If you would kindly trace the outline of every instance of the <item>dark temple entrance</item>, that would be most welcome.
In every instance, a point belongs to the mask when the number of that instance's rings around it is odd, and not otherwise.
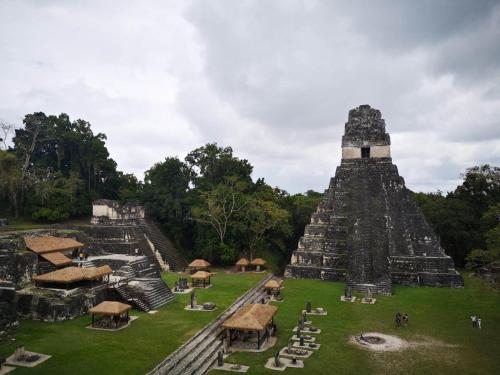
[[[370,156],[370,147],[362,147],[361,150],[361,157],[364,158],[369,158]]]

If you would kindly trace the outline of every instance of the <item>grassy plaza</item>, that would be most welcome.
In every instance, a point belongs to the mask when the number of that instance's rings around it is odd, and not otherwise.
[[[278,326],[278,343],[264,353],[234,353],[226,361],[250,365],[249,374],[275,373],[264,368],[265,361],[286,344],[306,302],[311,300],[313,307],[321,306],[328,310],[328,316],[309,316],[313,323],[323,331],[318,337],[321,348],[305,361],[305,369],[287,369],[287,373],[348,374],[359,372],[380,374],[391,373],[421,374],[426,372],[434,374],[473,374],[498,373],[500,369],[500,357],[495,354],[500,343],[500,304],[499,293],[486,287],[481,281],[464,275],[466,284],[464,289],[396,287],[393,297],[376,296],[377,302],[373,305],[340,302],[340,296],[343,292],[344,283],[313,280],[286,280],[283,289],[284,302],[275,303],[279,309],[275,320]],[[131,313],[140,317],[127,328],[117,332],[94,331],[85,328],[90,322],[90,316],[59,323],[48,323],[25,320],[15,334],[16,341],[0,346],[0,351],[4,356],[12,353],[16,346],[22,344],[28,350],[52,355],[51,359],[33,369],[16,368],[18,374],[47,374],[56,372],[60,374],[144,374],[219,314],[243,293],[257,283],[265,275],[256,273],[230,274],[220,271],[213,277],[214,287],[207,289],[196,289],[199,303],[214,301],[219,308],[213,312],[190,312],[183,309],[189,302],[189,295],[177,295],[176,301],[163,307],[154,316],[135,310]],[[364,332],[377,332],[394,335],[420,345],[398,352],[376,353],[357,348],[349,342],[349,337]],[[394,313],[409,313],[409,326],[395,328]],[[483,329],[472,329],[469,317],[474,313],[483,318]],[[164,279],[172,286],[179,274],[164,274]],[[212,374],[224,374],[221,370]]]

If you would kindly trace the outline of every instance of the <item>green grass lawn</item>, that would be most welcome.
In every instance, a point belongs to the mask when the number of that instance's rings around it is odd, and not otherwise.
[[[59,323],[48,323],[33,321],[23,321],[21,327],[15,332],[16,341],[11,343],[0,343],[0,351],[1,355],[10,355],[18,344],[23,344],[27,350],[52,355],[49,360],[33,369],[17,368],[15,374],[90,374],[94,375],[105,374],[143,374],[152,368],[204,326],[212,320],[247,290],[252,288],[264,275],[252,273],[240,274],[227,274],[219,272],[212,278],[214,287],[203,290],[197,289],[198,303],[213,301],[219,308],[213,312],[191,312],[183,310],[190,300],[190,295],[178,295],[175,301],[159,309],[159,312],[153,315],[134,310],[130,313],[140,317],[127,328],[116,332],[99,331],[86,329],[90,322],[90,316]],[[170,286],[178,279],[179,275],[170,273],[163,276]]]
[[[487,288],[480,280],[467,277],[465,289],[395,287],[394,296],[378,297],[376,305],[363,305],[359,303],[341,303],[339,299],[345,284],[306,280],[286,280],[284,292],[285,302],[275,304],[280,307],[276,318],[279,340],[276,346],[263,353],[237,353],[229,357],[229,361],[251,366],[249,374],[277,374],[263,367],[265,361],[285,345],[308,299],[316,306],[324,306],[328,311],[328,316],[311,318],[313,323],[324,331],[317,338],[322,347],[305,361],[305,370],[287,369],[287,374],[455,374],[500,374],[500,293]],[[234,275],[220,272],[213,278],[215,287],[197,292],[199,302],[214,301],[220,307],[214,312],[189,312],[182,309],[189,303],[189,295],[179,295],[176,301],[160,309],[157,314],[151,315],[134,310],[133,315],[141,316],[128,328],[118,332],[93,331],[85,328],[90,322],[90,316],[60,323],[48,323],[24,321],[16,334],[16,343],[0,344],[0,354],[11,354],[17,344],[24,344],[26,349],[52,355],[52,359],[33,369],[17,369],[15,374],[144,374],[220,313],[238,297],[253,286],[264,275],[251,273]],[[377,354],[359,349],[348,343],[349,336],[370,331],[397,335],[409,341],[434,343],[398,352]],[[394,314],[399,311],[409,313],[410,325],[396,330],[393,321]],[[483,320],[482,331],[472,328],[468,317],[472,314],[479,314]],[[164,274],[170,286],[179,276],[175,274]],[[212,374],[225,374],[215,370]]]
[[[378,297],[375,305],[364,305],[360,303],[340,303],[340,296],[343,292],[344,284],[307,280],[286,280],[283,291],[285,302],[275,304],[280,307],[275,320],[278,326],[278,344],[264,353],[236,353],[230,356],[227,361],[251,366],[248,374],[277,374],[277,372],[265,369],[263,364],[278,350],[285,346],[292,334],[291,329],[296,325],[306,301],[310,300],[314,306],[322,306],[328,310],[328,315],[323,317],[310,317],[314,325],[322,329],[317,342],[323,346],[306,360],[304,369],[287,369],[286,374],[470,374],[500,374],[500,294],[484,286],[481,281],[466,276],[464,289],[395,287],[394,296]],[[432,344],[398,352],[388,352],[377,354],[359,349],[348,343],[349,336],[371,331],[396,335],[410,341],[436,341]],[[410,318],[410,325],[396,330],[393,320],[397,311],[402,313],[407,312]],[[483,330],[473,329],[469,317],[472,313],[482,316]],[[221,370],[210,374],[225,374]]]

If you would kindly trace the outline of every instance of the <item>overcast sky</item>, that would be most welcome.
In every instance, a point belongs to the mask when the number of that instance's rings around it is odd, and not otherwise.
[[[473,0],[385,1],[206,1],[42,1],[0,0],[0,119],[19,125],[27,112],[42,111],[48,114],[68,113],[72,119],[83,118],[91,123],[94,131],[106,133],[108,149],[122,171],[135,173],[142,180],[144,171],[167,156],[184,157],[187,152],[208,142],[232,146],[237,156],[248,159],[254,166],[254,178],[263,177],[271,184],[295,193],[313,189],[323,192],[340,161],[340,142],[349,109],[364,103],[381,110],[391,137],[393,160],[410,189],[417,191],[453,190],[460,181],[460,174],[468,167],[481,163],[500,164],[500,1]]]

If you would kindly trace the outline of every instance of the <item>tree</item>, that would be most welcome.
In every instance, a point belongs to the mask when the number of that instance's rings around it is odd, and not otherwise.
[[[243,232],[245,237],[247,237],[249,254],[250,259],[253,259],[258,245],[262,246],[267,234],[273,230],[280,230],[285,236],[290,235],[291,231],[290,225],[288,224],[289,214],[285,209],[280,208],[277,203],[256,194],[249,199],[248,204],[243,213]]]
[[[233,177],[227,177],[224,182],[217,185],[213,188],[207,191],[200,192],[201,201],[201,205],[193,207],[191,211],[194,219],[199,223],[208,224],[212,227],[217,234],[220,244],[224,244],[224,242],[229,226],[233,224],[235,215],[238,212],[246,206],[248,202],[243,192],[246,186],[245,182],[240,181]]]
[[[10,137],[10,136],[14,131],[14,125],[6,122],[2,120],[0,120],[0,141],[3,146],[3,150],[7,150],[9,148],[8,147],[7,143]]]
[[[0,199],[8,201],[13,214],[16,219],[19,215],[19,201],[18,196],[21,184],[21,179],[22,179],[15,155],[9,152],[0,150]]]
[[[245,159],[240,159],[234,156],[232,148],[228,147],[223,148],[218,146],[216,142],[196,149],[192,151],[186,156],[185,161],[192,171],[193,183],[195,187],[203,190],[207,190],[219,184],[224,183],[226,178],[230,176],[234,177],[248,184],[252,184],[251,175],[253,168],[251,164]]]

